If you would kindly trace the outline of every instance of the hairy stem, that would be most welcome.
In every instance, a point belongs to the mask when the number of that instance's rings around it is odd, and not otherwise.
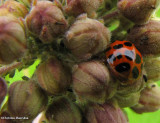
[[[4,74],[16,68],[21,66],[23,63],[21,62],[15,62],[15,63],[8,65],[7,65],[0,67],[0,75]]]
[[[109,13],[102,17],[104,20],[104,21],[109,20],[110,20],[119,16],[119,11],[117,9],[115,10],[110,13]]]

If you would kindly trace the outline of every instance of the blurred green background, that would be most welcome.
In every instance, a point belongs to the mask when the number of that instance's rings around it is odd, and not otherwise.
[[[130,109],[129,108],[125,108],[126,111],[128,116],[129,120],[130,123],[160,123],[160,110],[155,112],[150,113],[138,114],[137,114]],[[36,69],[36,67],[40,62],[40,60],[36,60],[38,61],[34,61],[36,62],[28,68],[26,69],[24,69],[21,71],[16,70],[16,72],[13,78],[10,78],[8,74],[5,78],[9,83],[8,82],[9,86],[12,82],[19,80],[22,80],[23,75],[24,76],[31,77]],[[155,16],[159,18],[160,20],[160,8],[155,14]],[[160,81],[158,83],[160,86]]]

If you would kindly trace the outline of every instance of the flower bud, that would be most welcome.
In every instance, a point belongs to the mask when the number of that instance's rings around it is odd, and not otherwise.
[[[1,6],[0,9],[0,16],[12,16],[13,18],[14,14],[13,16],[6,7]]]
[[[38,66],[36,73],[37,77],[38,83],[42,89],[49,93],[50,94],[58,94],[63,92],[67,90],[70,85],[71,81],[71,76],[69,70],[65,68],[66,67],[62,65],[60,61],[59,61],[55,58],[52,57],[50,58],[46,61]]]
[[[103,24],[98,21],[93,19],[87,18],[85,14],[79,16],[76,22],[71,26],[69,30],[66,34],[66,39],[68,39],[64,42],[67,48],[71,51],[73,55],[80,59],[85,59],[85,60],[90,58],[91,56],[96,54],[104,50],[109,42],[110,40],[111,35],[109,30]]]
[[[116,107],[111,104],[106,104],[108,103],[101,105],[97,105],[95,104],[91,106],[90,105],[86,111],[84,116],[86,117],[87,121],[87,123],[128,123],[128,119],[127,117],[119,107]]]
[[[57,98],[53,100],[52,104],[48,107],[46,112],[46,116],[49,121],[49,123],[81,123],[82,121],[82,117],[80,112],[78,108],[72,101],[65,97],[57,97]]]
[[[113,98],[114,100],[115,98],[118,104],[121,108],[134,106],[135,105],[138,103],[140,96],[140,92],[135,92],[137,93],[125,94],[121,94],[117,93]]]
[[[131,108],[137,113],[152,112],[156,111],[156,110],[160,109],[160,94],[159,96],[160,92],[160,88],[157,84],[153,83],[151,83],[147,86],[149,87],[146,87],[141,93],[141,97],[140,95],[139,103],[135,106]]]
[[[27,15],[26,19],[26,23],[29,30],[32,33],[36,36],[40,38],[43,43],[48,43],[53,42],[56,37],[61,34],[64,33],[67,27],[67,21],[66,21],[64,16],[61,10],[55,5],[52,2],[48,1],[38,1],[36,5],[34,6],[33,7],[28,15]]]
[[[92,61],[88,62],[85,62],[78,65],[73,68],[75,69],[72,76],[73,82],[73,89],[77,97],[81,102],[90,101],[98,103],[104,103],[106,100],[107,99],[111,98],[115,93],[116,91],[116,87],[117,87],[116,83],[112,83],[111,80],[109,72],[106,66],[101,63],[97,61]]]
[[[118,8],[123,15],[130,20],[137,24],[143,24],[147,22],[150,18],[155,9],[157,8],[160,2],[159,0],[119,0],[118,5],[117,4]]]
[[[7,93],[7,86],[5,82],[1,77],[0,80],[0,107],[1,105],[1,104],[3,101]]]
[[[9,89],[9,96],[8,105],[8,109],[13,117],[28,117],[28,120],[32,120],[34,118],[44,109],[46,105],[48,100],[46,95],[45,94],[38,86],[33,80],[29,80],[31,81],[20,81],[12,83]],[[19,122],[20,122],[24,121],[23,120],[22,118],[22,121],[20,119]]]
[[[8,16],[8,15],[6,16],[0,16],[0,64],[9,64],[18,59],[22,57],[24,54],[26,50],[26,38],[25,34],[24,29],[21,23],[18,19],[13,16]]]
[[[95,17],[96,15],[95,11],[96,11],[103,2],[105,0],[67,0],[67,5],[65,7],[65,12],[68,14],[75,16],[77,16],[83,13],[87,13],[89,17]]]
[[[129,38],[127,39],[134,43],[137,48],[142,54],[143,56],[150,55],[159,55],[160,53],[160,44],[159,40],[160,40],[159,34],[160,28],[160,21],[155,20],[151,20],[150,22],[149,20],[149,23],[139,26],[134,26],[131,30],[127,38]]]
[[[135,80],[132,84],[128,85],[125,85],[119,84],[117,88],[117,93],[124,95],[127,95],[133,93],[140,92],[143,88],[144,90],[145,84],[145,82],[143,76],[142,76],[137,80]]]
[[[16,17],[23,17],[24,18],[28,13],[28,11],[26,7],[22,4],[16,1],[8,0],[10,1],[5,1],[5,3],[0,7],[3,7],[7,9],[8,9],[8,11]]]
[[[145,63],[144,66],[147,76],[147,82],[155,82],[160,80],[160,73],[159,75],[160,71],[160,57],[145,57],[144,59]]]

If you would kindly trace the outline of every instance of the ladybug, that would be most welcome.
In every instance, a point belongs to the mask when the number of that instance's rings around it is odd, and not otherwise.
[[[139,79],[142,75],[143,61],[141,53],[137,50],[133,43],[132,43],[129,41],[119,41],[117,40],[111,44],[110,45],[106,50],[106,59],[107,65],[109,68],[112,74],[122,82],[122,84],[132,84],[135,80]]]

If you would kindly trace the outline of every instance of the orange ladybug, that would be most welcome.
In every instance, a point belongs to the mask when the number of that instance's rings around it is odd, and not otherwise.
[[[132,84],[135,80],[139,79],[142,74],[143,63],[143,59],[141,54],[136,48],[133,43],[132,43],[128,41],[119,41],[117,40],[111,44],[110,45],[106,50],[106,58],[107,64],[109,68],[110,69],[112,74],[122,82],[122,84]]]

